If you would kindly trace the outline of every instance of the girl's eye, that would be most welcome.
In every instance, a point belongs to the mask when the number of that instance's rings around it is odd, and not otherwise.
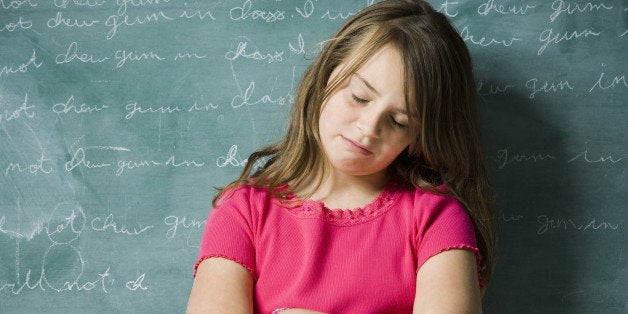
[[[390,119],[392,126],[395,128],[401,129],[405,129],[407,126],[408,125],[399,122],[393,117],[391,115]]]
[[[363,104],[368,102],[368,100],[358,97],[354,94],[352,94],[352,98],[356,103]]]

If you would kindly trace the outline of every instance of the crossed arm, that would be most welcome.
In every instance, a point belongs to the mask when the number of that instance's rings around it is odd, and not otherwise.
[[[437,254],[426,261],[419,270],[417,276],[417,285],[413,313],[481,313],[481,295],[478,281],[476,259],[474,253],[468,250],[454,249]],[[253,279],[248,270],[239,264],[230,260],[221,258],[210,258],[200,263],[188,302],[187,313],[253,313]],[[293,313],[320,313],[301,309],[291,309],[281,312],[286,314]]]

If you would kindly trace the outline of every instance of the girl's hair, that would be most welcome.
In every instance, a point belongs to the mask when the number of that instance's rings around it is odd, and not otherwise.
[[[384,45],[392,45],[400,53],[403,63],[407,112],[411,118],[409,132],[414,140],[389,167],[391,173],[403,186],[416,187],[436,193],[453,195],[464,205],[473,222],[481,258],[480,272],[486,285],[490,281],[495,261],[495,218],[486,162],[481,146],[478,122],[477,95],[470,55],[464,42],[444,15],[433,10],[426,2],[419,0],[391,0],[377,3],[367,7],[348,20],[326,44],[318,56],[305,72],[299,84],[287,133],[281,141],[251,154],[239,178],[221,190],[214,200],[214,206],[222,194],[241,184],[266,187],[276,197],[283,198],[294,189],[311,184],[310,174],[321,174],[324,169],[324,154],[318,132],[321,107],[332,93]],[[340,64],[339,73],[330,79],[332,73]],[[320,175],[314,184],[317,188],[323,179]],[[441,184],[447,186],[446,190],[438,189]],[[261,162],[263,167],[254,169]]]

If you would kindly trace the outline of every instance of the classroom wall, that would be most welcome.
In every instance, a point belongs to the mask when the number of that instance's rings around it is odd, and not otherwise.
[[[203,227],[215,189],[235,179],[250,153],[282,136],[298,79],[324,42],[343,21],[370,2],[364,1],[296,0],[169,1],[161,0],[0,0],[0,313],[56,312],[183,312],[192,282],[192,273]],[[623,313],[628,309],[626,248],[628,133],[626,125],[628,98],[628,2],[620,0],[572,1],[432,0],[433,6],[450,17],[472,52],[482,107],[484,142],[500,214],[499,264],[484,303],[486,313]]]

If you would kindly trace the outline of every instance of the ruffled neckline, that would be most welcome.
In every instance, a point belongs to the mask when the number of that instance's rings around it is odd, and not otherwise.
[[[298,205],[287,207],[288,211],[300,218],[313,219],[319,219],[335,225],[346,226],[360,224],[374,219],[382,215],[387,212],[396,205],[398,198],[393,196],[401,189],[393,184],[387,184],[378,196],[369,203],[362,207],[351,209],[331,209],[326,206],[323,201],[309,199],[300,201]],[[287,198],[297,200],[296,196],[291,195]]]

